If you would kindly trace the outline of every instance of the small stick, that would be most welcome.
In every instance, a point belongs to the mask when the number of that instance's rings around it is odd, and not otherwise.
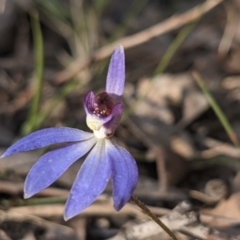
[[[130,201],[131,201],[143,210],[144,213],[146,214],[162,228],[173,240],[178,240],[178,239],[175,235],[161,220],[152,212],[150,210],[147,206],[138,199],[136,197],[132,196],[131,195]]]
[[[224,0],[209,0],[204,3],[193,8],[181,14],[175,15],[171,17],[166,20],[144,30],[130,36],[124,37],[112,43],[102,47],[94,52],[92,55],[86,58],[79,58],[75,60],[70,64],[68,68],[58,73],[54,81],[58,84],[65,82],[70,79],[75,75],[82,69],[87,66],[94,61],[98,61],[106,58],[110,56],[117,45],[121,44],[125,48],[123,49],[128,49],[139,45],[149,41],[155,37],[162,35],[166,33],[177,29],[200,18],[202,16],[221,3]]]

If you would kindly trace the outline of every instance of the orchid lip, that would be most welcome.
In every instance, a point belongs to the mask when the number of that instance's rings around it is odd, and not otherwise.
[[[122,103],[115,103],[114,100],[108,93],[104,92],[101,93],[96,96],[91,92],[89,92],[85,98],[84,103],[85,108],[87,115],[86,121],[88,126],[94,133],[96,137],[101,139],[104,138],[108,138],[112,136],[116,129],[123,113],[123,107]]]

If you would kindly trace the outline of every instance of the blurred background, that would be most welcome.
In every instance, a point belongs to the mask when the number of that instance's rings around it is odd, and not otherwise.
[[[184,224],[175,229],[179,239],[240,239],[240,228],[240,151],[239,146],[240,130],[240,0],[191,0],[127,0],[0,0],[0,149],[1,153],[16,140],[38,129],[57,126],[66,126],[87,130],[82,102],[85,95],[89,90],[99,93],[104,91],[109,59],[115,47],[121,43],[125,49],[126,65],[126,80],[124,96],[125,112],[120,125],[115,134],[115,141],[130,151],[136,160],[139,168],[139,182],[134,194],[147,205],[159,216],[167,216],[175,211],[173,207],[187,200],[191,211],[197,216],[193,223],[199,228],[192,230]],[[129,203],[118,214],[113,210],[111,198],[111,184],[95,203],[77,217],[67,222],[63,221],[62,214],[65,201],[82,161],[78,161],[52,186],[27,201],[22,199],[23,184],[28,170],[44,151],[29,152],[0,160],[0,240],[57,240],[84,239],[88,240],[115,239],[169,239],[165,233],[148,233],[148,237],[134,237],[113,238],[119,232],[123,234],[126,229],[139,224],[149,219],[135,206]]]

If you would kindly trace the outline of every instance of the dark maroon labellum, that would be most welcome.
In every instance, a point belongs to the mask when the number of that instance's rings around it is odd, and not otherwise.
[[[96,99],[94,105],[93,114],[97,115],[99,117],[105,117],[109,116],[112,112],[112,110],[114,106],[114,102],[112,97],[106,92],[102,92],[96,96]]]

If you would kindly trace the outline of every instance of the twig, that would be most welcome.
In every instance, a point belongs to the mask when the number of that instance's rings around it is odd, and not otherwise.
[[[166,156],[165,151],[163,148],[159,147],[154,147],[153,149],[155,157],[156,157],[156,164],[158,176],[158,180],[160,189],[160,191],[166,192],[168,189],[169,184],[169,180],[167,175],[168,173],[166,169]]]
[[[205,145],[209,149],[199,152],[199,158],[212,158],[221,155],[223,155],[234,158],[240,158],[240,149],[237,148],[227,143],[222,142],[218,140],[207,137],[201,140],[201,143]]]
[[[55,81],[57,83],[62,83],[68,80],[93,61],[101,60],[111,55],[116,46],[120,44],[126,49],[134,47],[141,44],[149,41],[155,37],[159,36],[166,33],[179,28],[187,24],[196,20],[209,11],[224,1],[222,0],[208,0],[203,4],[197,6],[182,14],[175,15],[166,20],[151,27],[136,34],[126,37],[120,39],[97,50],[89,57],[83,59],[81,58],[77,59],[66,69],[57,74]]]
[[[239,20],[240,22],[239,14],[239,10],[237,6],[235,6],[234,2],[224,2],[227,4],[224,4],[227,16],[227,21],[223,36],[219,45],[218,52],[218,56],[221,58],[225,58],[228,53],[232,44],[234,37],[239,26]]]
[[[110,197],[107,201],[107,199],[103,201],[98,201],[93,204],[83,211],[79,216],[81,218],[85,217],[98,216],[113,216],[117,214],[118,216],[129,215],[133,216],[140,220],[146,219],[146,215],[139,211],[139,208],[138,208],[133,205],[128,204],[124,206],[124,208],[119,212],[118,213],[113,209],[111,200]],[[12,212],[18,214],[33,215],[44,218],[62,218],[63,213],[64,209],[64,204],[49,204],[45,205],[27,206],[14,207],[10,208],[7,212],[12,213]],[[162,213],[168,212],[166,210],[166,209],[162,209]]]
[[[178,239],[172,231],[157,217],[154,213],[150,211],[148,207],[135,197],[133,196],[132,195],[131,200],[134,203],[146,213],[144,214],[146,214],[155,222],[174,240],[178,240]]]
[[[70,238],[67,239],[73,239],[74,234],[73,230],[69,227],[65,226],[52,222],[45,220],[36,216],[30,215],[24,214],[26,213],[5,212],[1,210],[0,211],[0,226],[3,226],[5,222],[24,223],[33,224],[33,225],[42,227],[44,229],[50,233],[47,233],[51,236],[57,235],[55,234],[58,232],[60,232],[65,234],[69,236]],[[65,237],[64,235],[63,238]]]
[[[169,212],[169,214],[160,218],[163,223],[175,231],[179,231],[190,236],[191,236],[195,239],[207,239],[210,229],[202,225],[198,220],[196,212],[191,211],[191,207],[187,202],[182,202]],[[165,233],[162,228],[159,228],[153,220],[139,223],[135,223],[121,230],[118,234],[108,240],[127,240],[125,239],[132,240],[137,239],[139,240],[150,239],[157,236],[161,239],[161,235]]]

